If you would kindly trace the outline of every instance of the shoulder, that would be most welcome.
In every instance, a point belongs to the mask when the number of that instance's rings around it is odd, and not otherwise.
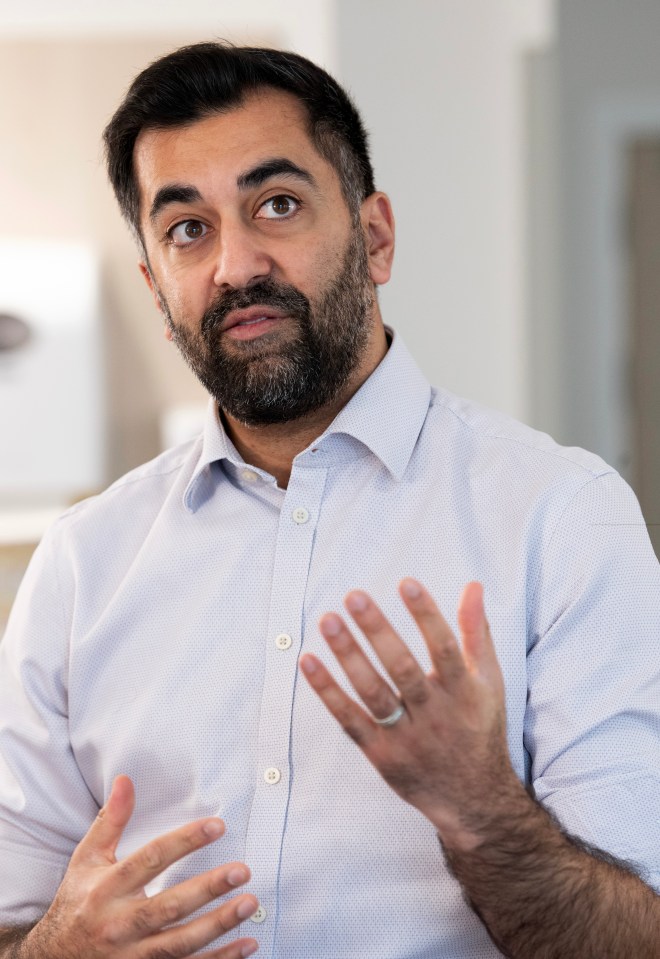
[[[508,472],[522,471],[529,476],[541,474],[549,478],[572,478],[578,485],[616,471],[597,455],[581,448],[562,446],[547,434],[531,427],[505,414],[485,407],[443,389],[434,388],[432,392],[428,421],[435,438],[449,443],[457,455],[469,457],[473,463]]]
[[[183,509],[182,500],[184,490],[198,462],[202,446],[201,437],[166,451],[122,476],[102,492],[77,503],[64,512],[52,526],[50,532],[50,538],[65,538],[69,535],[98,535],[102,530],[112,531],[113,535],[121,537],[123,529],[137,531],[153,522],[153,518],[170,502],[175,509]]]

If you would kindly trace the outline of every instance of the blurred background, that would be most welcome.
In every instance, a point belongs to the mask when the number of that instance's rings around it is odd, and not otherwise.
[[[384,316],[401,334],[432,382],[514,415],[566,443],[593,449],[618,469],[637,491],[657,553],[660,549],[660,175],[660,3],[656,0],[326,0],[139,0],[19,0],[0,0],[0,632],[27,558],[54,515],[197,429],[206,397],[169,343],[136,265],[137,256],[105,179],[99,135],[134,75],[152,59],[184,43],[213,38],[293,49],[327,67],[353,95],[369,129],[378,187],[391,195],[397,217],[398,250],[393,280],[380,292]]]

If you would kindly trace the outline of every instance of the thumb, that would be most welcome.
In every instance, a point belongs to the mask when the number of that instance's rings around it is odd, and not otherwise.
[[[135,791],[131,779],[125,775],[120,775],[115,778],[107,800],[76,850],[76,858],[81,858],[87,861],[100,861],[115,862],[115,852],[124,830],[132,815],[135,803]]]

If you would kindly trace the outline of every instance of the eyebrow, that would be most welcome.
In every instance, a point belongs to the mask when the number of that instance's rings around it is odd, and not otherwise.
[[[168,205],[174,203],[186,203],[200,202],[202,198],[201,194],[197,188],[189,185],[174,183],[161,187],[157,192],[151,205],[149,215],[149,219],[154,222],[163,208]]]
[[[275,157],[260,163],[237,178],[237,185],[240,190],[246,190],[260,186],[269,179],[276,176],[292,177],[304,181],[317,190],[317,183],[311,173],[285,158]]]
[[[310,172],[298,166],[287,158],[275,158],[266,160],[238,176],[237,183],[239,190],[244,191],[261,186],[268,180],[276,176],[296,178],[305,182],[315,189],[318,189],[317,182]],[[170,204],[177,203],[188,204],[202,201],[203,197],[198,189],[194,186],[181,183],[172,183],[161,187],[156,193],[149,212],[149,219],[153,223],[164,208]]]

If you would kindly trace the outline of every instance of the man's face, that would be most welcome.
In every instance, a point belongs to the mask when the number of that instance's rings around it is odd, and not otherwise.
[[[246,424],[264,424],[292,420],[326,406],[362,381],[362,371],[372,369],[377,348],[375,298],[363,227],[351,217],[333,167],[318,154],[307,133],[303,109],[296,99],[279,91],[266,90],[246,100],[242,106],[182,128],[144,131],[135,147],[135,166],[140,188],[141,226],[150,267],[142,266],[153,287],[169,331],[188,363],[225,412]]]

